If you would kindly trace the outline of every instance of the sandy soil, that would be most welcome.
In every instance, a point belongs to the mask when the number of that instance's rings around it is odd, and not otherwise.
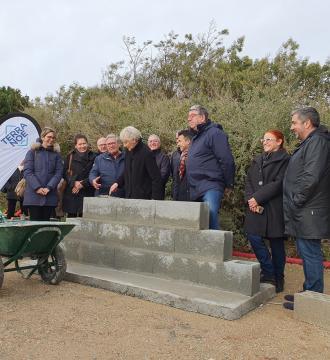
[[[59,286],[48,286],[41,282],[38,275],[27,281],[15,273],[6,273],[4,284],[0,292],[0,359],[129,359],[268,359],[330,359],[330,332],[312,325],[293,320],[293,313],[282,308],[283,293],[269,303],[251,312],[240,320],[228,321],[183,311],[134,298],[66,282],[62,282]],[[286,293],[300,290],[303,278],[302,269],[299,265],[290,265],[286,271]],[[330,294],[330,270],[325,273],[326,293]]]

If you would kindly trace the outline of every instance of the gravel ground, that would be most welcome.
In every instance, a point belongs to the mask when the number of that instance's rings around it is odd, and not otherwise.
[[[188,312],[114,293],[67,282],[63,282],[58,286],[48,286],[41,282],[38,276],[26,281],[15,273],[6,273],[4,284],[0,292],[0,359],[129,359],[265,359],[330,359],[330,332],[320,328],[293,319],[293,313],[282,308],[283,293],[269,303],[251,312],[240,320],[228,321]],[[286,293],[298,291],[301,287],[303,276],[301,267],[297,265],[288,265],[286,271]],[[325,272],[326,293],[330,294],[330,270]]]

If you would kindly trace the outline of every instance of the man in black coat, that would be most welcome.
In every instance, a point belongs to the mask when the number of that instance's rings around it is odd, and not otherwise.
[[[330,133],[325,127],[320,125],[320,118],[316,108],[308,107],[293,111],[291,129],[301,142],[291,157],[284,179],[283,188],[284,192],[283,196],[285,229],[287,234],[295,237],[298,252],[303,261],[303,266],[305,279],[303,289],[322,293],[324,289],[323,270],[323,258],[321,246],[321,239],[330,237]],[[289,303],[284,303],[284,307],[293,310],[293,302]],[[286,295],[285,300],[294,301],[293,295]]]
[[[161,150],[161,142],[159,136],[153,134],[149,136],[148,141],[148,146],[154,155],[156,160],[156,163],[160,171],[161,175],[163,190],[162,188],[163,193],[162,198],[163,200],[165,197],[165,189],[170,173],[170,160],[167,154],[163,153]]]
[[[161,175],[154,156],[150,150],[142,141],[142,137],[140,131],[130,125],[121,131],[120,138],[124,146],[127,150],[125,160],[124,172],[114,184],[110,188],[110,194],[114,192],[119,188],[125,188],[125,197],[133,199],[147,199],[162,200],[163,195]]]

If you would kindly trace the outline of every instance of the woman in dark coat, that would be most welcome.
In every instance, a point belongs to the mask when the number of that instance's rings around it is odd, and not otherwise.
[[[64,162],[64,168],[63,177],[67,184],[63,194],[63,211],[68,214],[68,217],[81,217],[83,210],[83,197],[90,197],[94,196],[94,189],[89,182],[89,173],[93,165],[96,155],[96,154],[89,150],[89,146],[86,135],[77,134],[74,139],[75,149],[69,153]]]
[[[27,153],[24,162],[24,177],[26,180],[26,188],[24,194],[24,200],[23,205],[29,209],[30,216],[30,220],[43,221],[48,221],[56,208],[58,202],[57,187],[62,177],[63,169],[62,159],[59,153],[59,146],[55,144],[56,134],[54,130],[47,127],[42,130],[41,135],[41,143],[35,143]]]
[[[156,163],[155,157],[147,146],[143,144],[140,131],[133,127],[130,126],[123,129],[120,134],[120,138],[127,150],[125,158],[124,174],[110,187],[110,193],[117,191],[118,188],[125,188],[125,197],[135,199],[150,199],[161,200],[163,197],[163,189],[160,171]]]
[[[14,217],[16,208],[16,203],[19,201],[21,214],[28,215],[28,211],[27,210],[23,205],[23,198],[18,198],[16,194],[15,189],[18,183],[23,177],[23,165],[19,165],[18,167],[13,174],[8,180],[1,190],[1,192],[6,193],[7,205],[7,219],[10,219]]]
[[[261,141],[263,145],[264,152],[254,158],[247,174],[245,190],[245,200],[249,207],[246,214],[244,228],[253,250],[260,263],[261,271],[261,282],[268,282],[274,284],[277,292],[283,291],[284,283],[284,277],[285,259],[283,206],[282,183],[285,171],[289,160],[289,156],[283,147],[284,137],[280,131],[276,130],[270,130],[265,133],[264,137]],[[265,238],[269,240],[271,251],[270,253],[264,241]]]

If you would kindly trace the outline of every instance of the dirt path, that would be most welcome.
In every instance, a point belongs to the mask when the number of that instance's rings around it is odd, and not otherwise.
[[[294,320],[292,312],[284,310],[281,305],[283,294],[279,295],[270,303],[261,307],[236,321],[227,321],[179,310],[130,297],[66,282],[62,282],[59,286],[48,286],[42,283],[37,276],[30,280],[25,280],[15,273],[6,273],[3,287],[0,291],[0,359],[140,359],[308,359],[330,359],[330,332],[311,325]],[[299,290],[302,283],[302,268],[297,265],[287,266],[286,275],[287,279],[286,290],[290,292]],[[330,295],[330,270],[325,273],[326,291]]]

